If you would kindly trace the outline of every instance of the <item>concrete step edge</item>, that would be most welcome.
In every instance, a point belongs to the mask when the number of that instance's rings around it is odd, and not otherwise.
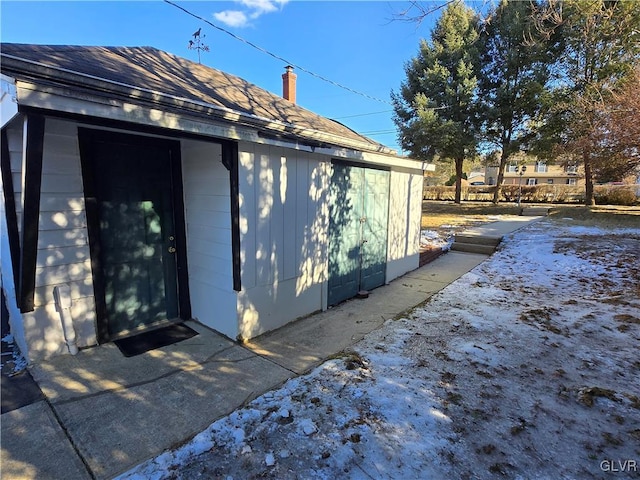
[[[470,235],[460,234],[454,236],[454,242],[470,244],[483,245],[497,246],[503,238],[501,237],[486,236],[474,235]]]
[[[550,208],[544,207],[523,207],[520,214],[522,216],[548,216],[550,212]]]
[[[480,253],[490,255],[496,251],[494,246],[478,244],[474,244],[458,242],[454,242],[451,247],[451,250],[464,252],[471,253]]]

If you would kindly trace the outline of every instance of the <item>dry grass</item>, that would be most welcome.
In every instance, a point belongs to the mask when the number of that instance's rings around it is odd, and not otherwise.
[[[608,228],[640,228],[640,206],[617,206],[601,205],[592,207],[580,206],[575,205],[571,206],[559,205],[561,206],[553,206],[551,219],[560,224],[565,224],[589,226],[598,226]]]
[[[461,204],[445,201],[423,201],[422,229],[436,229],[444,225],[458,226],[463,227],[478,225],[494,221],[488,217],[498,215],[518,215],[519,209],[514,204],[501,204],[495,205],[489,202],[464,202]]]
[[[422,229],[437,229],[445,225],[457,227],[470,227],[492,222],[497,215],[519,215],[519,210],[516,205],[509,203],[502,203],[495,205],[489,202],[465,202],[461,204],[445,201],[423,201]],[[540,206],[551,208],[550,220],[563,224],[591,226],[598,226],[610,228],[640,228],[640,206],[599,206],[589,207],[578,205],[557,205],[541,204]],[[525,208],[534,205],[522,204]]]

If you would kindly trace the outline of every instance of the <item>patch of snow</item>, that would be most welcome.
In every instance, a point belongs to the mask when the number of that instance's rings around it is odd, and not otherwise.
[[[15,343],[15,337],[10,333],[2,337],[1,341],[6,344],[8,352],[3,353],[1,362],[0,363],[0,370],[5,371],[5,375],[12,376],[21,372],[27,368],[28,364],[26,360]]]
[[[275,465],[275,458],[272,452],[265,454],[265,462],[266,466],[271,467]]]
[[[440,231],[428,230],[422,230],[420,242],[421,247],[441,248],[444,251],[448,251],[453,243],[454,239],[454,230],[442,229]]]
[[[305,435],[309,436],[317,432],[319,430],[318,429],[313,421],[309,419],[303,419],[303,420],[299,422],[298,426]]]
[[[285,450],[281,450],[279,453],[280,458],[284,459],[289,458],[291,454],[289,450],[283,449]]]

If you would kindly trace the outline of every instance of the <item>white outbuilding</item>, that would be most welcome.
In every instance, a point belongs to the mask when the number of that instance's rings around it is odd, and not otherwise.
[[[2,280],[8,297],[13,336],[31,361],[69,352],[65,337],[74,334],[80,348],[131,336],[169,322],[193,319],[233,339],[246,340],[372,289],[418,267],[422,190],[422,163],[402,156],[338,123],[295,105],[295,75],[289,67],[283,75],[284,99],[242,79],[153,48],[62,46],[1,44],[3,221]]]

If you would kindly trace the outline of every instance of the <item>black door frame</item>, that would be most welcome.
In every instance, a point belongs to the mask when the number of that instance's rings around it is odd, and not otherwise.
[[[175,235],[178,303],[179,318],[186,320],[191,318],[191,312],[187,260],[187,249],[180,141],[141,135],[133,133],[125,133],[82,127],[78,127],[78,136],[84,192],[85,205],[96,311],[96,327],[98,343],[105,343],[113,340],[109,335],[105,294],[105,282],[100,258],[101,248],[99,233],[99,218],[95,187],[98,180],[95,176],[89,157],[91,143],[98,140],[103,141],[124,142],[144,146],[152,144],[156,146],[160,144],[166,146],[170,155],[172,195]]]

